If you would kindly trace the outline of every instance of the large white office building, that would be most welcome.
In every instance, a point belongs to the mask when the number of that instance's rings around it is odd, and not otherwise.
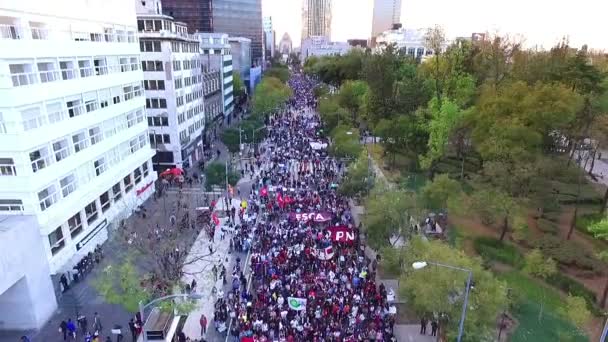
[[[69,273],[82,257],[107,239],[110,231],[138,205],[153,193],[156,174],[151,170],[154,150],[150,147],[145,109],[146,103],[134,4],[123,0],[92,0],[82,1],[60,0],[3,0],[0,4],[0,317],[3,329],[25,329],[41,327],[56,307],[55,296],[62,289],[58,278]]]
[[[396,48],[409,55],[419,60],[424,61],[435,53],[432,49],[428,49],[425,44],[425,36],[428,29],[420,29],[400,28],[382,32],[376,39],[376,49],[384,49],[386,46],[394,44]],[[446,40],[441,48],[441,52],[444,52],[451,43],[451,40]]]
[[[137,2],[138,15],[137,20],[142,67],[144,72],[144,85],[146,100],[147,121],[150,128],[150,140],[152,147],[156,149],[154,160],[154,169],[162,171],[174,167],[189,167],[202,158],[203,152],[202,135],[205,119],[203,96],[203,77],[198,37],[187,33],[187,25],[174,21],[172,17],[160,14],[160,4],[156,5],[152,2]]]

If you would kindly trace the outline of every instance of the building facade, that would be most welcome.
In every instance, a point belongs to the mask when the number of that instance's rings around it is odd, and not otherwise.
[[[264,37],[265,57],[268,60],[273,58],[275,54],[276,42],[275,31],[273,30],[272,17],[264,17],[263,22]]]
[[[135,6],[125,6],[122,0],[56,1],[14,1],[0,3],[0,161],[0,209],[3,219],[15,226],[35,227],[25,247],[14,244],[6,248],[24,248],[35,260],[17,259],[19,254],[11,250],[0,249],[0,318],[4,329],[38,327],[45,321],[54,305],[53,296],[46,295],[50,286],[58,294],[61,289],[60,276],[71,279],[73,268],[83,257],[107,239],[109,233],[140,204],[153,193],[156,173],[152,172],[152,157],[155,151],[150,147],[146,118],[142,68],[137,34]],[[7,239],[11,239],[9,231],[3,231]],[[37,300],[43,292],[47,300]]]
[[[206,132],[205,136],[208,137],[217,133],[217,124],[223,120],[228,121],[230,116],[234,110],[233,83],[233,59],[231,53],[231,46],[228,40],[228,34],[222,33],[201,33],[197,34],[199,40],[202,63],[204,70],[211,74],[217,72],[221,80],[220,91],[218,94],[217,89],[209,90],[205,96],[205,104],[206,108],[211,108],[211,111],[207,113],[207,122],[210,123],[206,128]],[[222,107],[216,107],[218,103]]]
[[[190,33],[203,32],[213,32],[214,28],[213,21],[213,11],[212,4],[213,0],[162,0],[162,13],[174,18],[175,20],[186,24]],[[149,0],[136,0],[146,4]]]
[[[213,0],[213,32],[227,33],[231,36],[247,38],[251,40],[251,57],[254,65],[261,65],[264,47],[263,42],[262,11],[261,0]]]
[[[171,17],[160,14],[139,14],[137,18],[146,100],[146,109],[150,143],[157,152],[153,160],[155,171],[162,171],[174,167],[188,167],[203,157],[202,134],[205,122],[202,65],[198,37],[188,33],[186,24],[175,22]]]
[[[323,36],[317,37],[310,37],[302,41],[301,50],[301,57],[302,63],[306,61],[309,57],[314,56],[342,55],[348,53],[352,47],[351,45],[345,42],[331,42]]]
[[[401,0],[374,0],[373,14],[372,21],[372,31],[371,38],[377,37],[381,33],[392,28],[392,25],[395,24],[400,23],[401,15]]]
[[[434,51],[425,47],[425,39],[426,29],[417,29],[399,28],[399,29],[384,31],[376,39],[376,49],[382,49],[388,45],[395,44],[397,48],[401,50],[405,53],[419,60],[423,61],[430,56],[434,55]],[[451,41],[446,40],[441,49],[443,53],[451,43]]]
[[[227,40],[229,40],[231,48],[232,57],[233,65],[233,69],[235,72],[239,72],[240,75],[245,84],[248,84],[250,77],[250,71],[252,67],[252,57],[251,40],[241,37],[231,37]]]
[[[332,5],[332,0],[303,0],[302,15],[302,32],[301,37],[302,41],[310,37],[320,36],[324,37],[328,40],[331,40]]]

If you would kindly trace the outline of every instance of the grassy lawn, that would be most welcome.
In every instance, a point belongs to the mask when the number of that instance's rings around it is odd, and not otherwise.
[[[515,342],[538,342],[571,341],[582,342],[589,341],[589,338],[583,335],[574,328],[571,324],[554,313],[549,311],[545,308],[543,311],[542,321],[538,320],[540,309],[540,304],[529,301],[521,301],[517,303],[513,312],[519,323],[516,329],[511,336],[510,341]]]
[[[589,339],[575,329],[573,325],[561,317],[558,313],[562,305],[563,299],[557,291],[541,284],[525,275],[516,271],[502,273],[497,276],[506,282],[511,290],[516,303],[513,312],[519,323],[511,338],[513,342],[534,341],[589,341]],[[543,312],[541,320],[539,322],[539,315],[541,308],[541,303],[545,303],[542,307]]]

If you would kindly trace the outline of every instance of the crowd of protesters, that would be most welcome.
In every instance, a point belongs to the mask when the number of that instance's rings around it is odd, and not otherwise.
[[[365,248],[359,239],[359,228],[355,226],[347,200],[337,193],[337,185],[343,171],[342,163],[327,154],[318,116],[314,112],[316,101],[313,95],[314,82],[302,74],[294,74],[288,83],[295,94],[284,110],[268,119],[269,133],[264,149],[250,165],[254,171],[253,186],[246,211],[242,207],[240,224],[234,226],[231,245],[238,253],[250,250],[250,258],[243,262],[238,258],[233,267],[230,291],[225,294],[218,292],[213,324],[218,331],[227,333],[234,341],[394,341],[395,308],[387,301],[387,292],[383,285],[376,284],[376,263],[365,257]],[[247,266],[251,267],[251,279],[247,279],[242,269]]]

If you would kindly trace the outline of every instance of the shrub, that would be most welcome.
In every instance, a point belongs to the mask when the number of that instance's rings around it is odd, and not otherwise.
[[[557,224],[552,221],[551,221],[547,219],[541,218],[537,220],[537,225],[538,229],[545,233],[556,235],[558,231],[558,227]]]
[[[547,283],[552,285],[571,295],[580,297],[584,298],[587,303],[587,307],[595,314],[599,314],[599,311],[595,304],[596,304],[596,297],[595,293],[580,283],[575,280],[568,277],[560,273],[556,273],[550,276],[546,279]]]
[[[589,226],[599,221],[605,217],[603,213],[602,214],[598,213],[586,213],[588,214],[584,214],[577,216],[576,224],[576,228],[580,231],[584,233],[589,234],[588,229]]]
[[[588,253],[584,247],[573,241],[569,240],[565,241],[555,236],[550,235],[546,235],[536,240],[532,241],[532,247],[540,249],[545,256],[552,258],[562,265],[573,266],[583,270],[590,270],[596,272],[601,271],[602,264],[594,258],[592,254]]]
[[[515,246],[502,242],[497,239],[485,237],[479,237],[474,240],[474,247],[477,253],[485,259],[493,260],[519,268],[523,265],[523,259],[521,254]]]

